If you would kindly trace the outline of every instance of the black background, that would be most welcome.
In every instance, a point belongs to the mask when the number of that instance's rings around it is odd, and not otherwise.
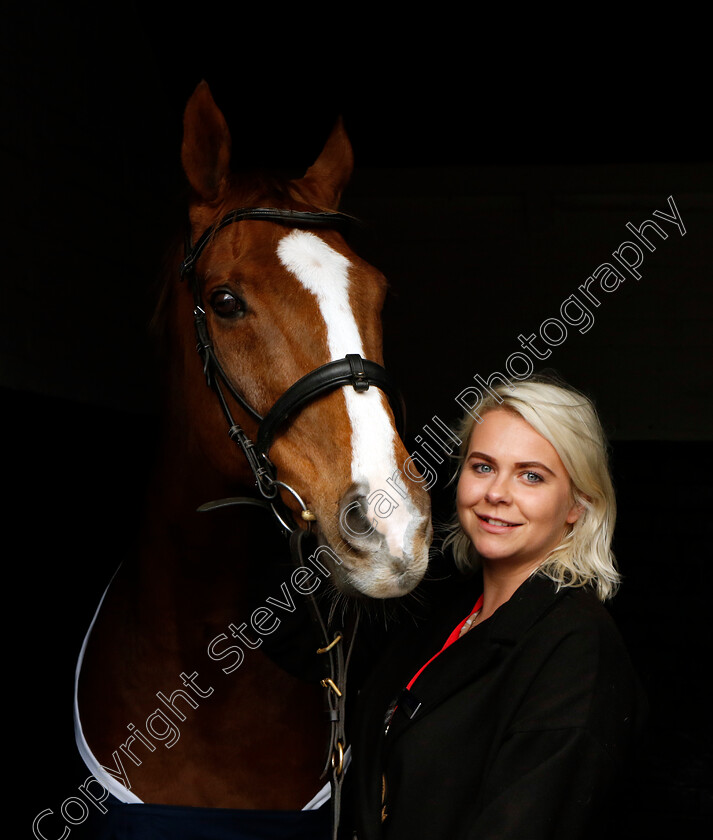
[[[85,776],[75,763],[71,719],[73,664],[96,600],[137,526],[143,483],[155,444],[155,373],[146,328],[163,250],[183,210],[179,152],[183,106],[199,80],[206,78],[232,129],[235,160],[300,173],[315,160],[336,116],[342,113],[355,150],[356,172],[342,206],[365,222],[355,235],[355,249],[382,269],[392,284],[384,315],[386,364],[401,384],[408,406],[410,439],[435,413],[447,422],[460,414],[454,398],[472,379],[501,369],[519,334],[534,331],[627,236],[625,222],[641,223],[672,194],[688,231],[683,238],[675,229],[645,261],[639,283],[630,279],[595,311],[595,326],[585,335],[572,332],[547,363],[595,399],[611,438],[620,512],[615,546],[626,581],[613,607],[651,701],[650,726],[633,822],[642,836],[698,838],[711,828],[710,628],[711,393],[711,287],[713,260],[713,183],[708,81],[693,19],[652,30],[650,20],[487,19],[479,10],[467,19],[410,12],[410,19],[387,23],[368,7],[250,13],[232,4],[207,3],[185,12],[159,5],[51,4],[45,0],[18,14],[4,30],[2,96],[4,255],[0,372],[4,425],[8,676],[19,708],[13,762],[25,755],[23,826],[46,806],[55,810]],[[434,495],[437,511],[451,503],[441,482]]]

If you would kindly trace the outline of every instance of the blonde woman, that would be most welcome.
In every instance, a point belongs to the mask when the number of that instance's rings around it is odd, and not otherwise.
[[[586,397],[561,384],[535,379],[497,388],[462,424],[455,518],[445,542],[463,576],[459,594],[420,629],[411,628],[385,655],[360,695],[353,779],[358,840],[520,840],[598,837],[611,813],[611,796],[626,765],[641,712],[638,684],[618,631],[602,603],[614,595],[620,579],[611,549],[616,510],[605,439],[593,405]]]

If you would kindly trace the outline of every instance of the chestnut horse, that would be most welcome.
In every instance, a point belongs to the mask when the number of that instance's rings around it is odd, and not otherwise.
[[[149,488],[146,519],[137,553],[123,562],[108,587],[86,639],[77,670],[76,730],[81,756],[105,787],[121,802],[274,811],[302,810],[321,790],[329,732],[324,693],[335,689],[312,668],[311,623],[299,617],[307,594],[333,592],[378,599],[398,597],[415,588],[426,570],[431,531],[429,498],[399,435],[383,369],[380,313],[386,288],[383,276],[351,251],[337,227],[344,219],[336,210],[352,169],[352,148],[339,120],[317,160],[300,180],[282,181],[232,172],[230,131],[206,84],[201,82],[185,107],[182,163],[190,186],[188,258],[164,286],[157,316],[166,338],[166,416],[157,463]],[[198,512],[204,502],[244,495],[260,498],[263,494],[295,537],[311,531],[317,546],[303,566],[293,567],[282,529],[260,508],[241,506]],[[310,376],[315,370],[335,380],[325,386]],[[307,654],[301,640],[310,637]]]

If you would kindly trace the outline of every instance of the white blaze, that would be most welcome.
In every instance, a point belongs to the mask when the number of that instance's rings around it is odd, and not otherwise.
[[[342,359],[348,354],[365,355],[358,327],[349,303],[349,260],[312,233],[295,230],[281,239],[277,252],[282,264],[316,297],[322,317],[326,325],[328,349],[332,360]],[[385,536],[390,554],[395,557],[403,557],[406,532],[411,521],[405,501],[388,486],[387,481],[397,470],[394,454],[394,430],[381,399],[380,391],[373,387],[364,392],[357,392],[351,386],[343,388],[352,429],[352,481],[364,485],[366,494],[376,491],[388,492],[398,505],[388,518],[376,519],[377,530]],[[374,506],[370,504],[370,521]]]

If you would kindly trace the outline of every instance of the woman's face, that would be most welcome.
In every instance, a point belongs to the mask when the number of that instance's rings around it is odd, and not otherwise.
[[[553,446],[519,416],[503,409],[494,409],[485,414],[481,423],[474,426],[457,490],[457,509],[460,523],[486,566],[507,565],[510,571],[530,571],[540,565],[550,551],[558,545],[571,524],[578,519],[582,511],[574,502],[570,478]]]

